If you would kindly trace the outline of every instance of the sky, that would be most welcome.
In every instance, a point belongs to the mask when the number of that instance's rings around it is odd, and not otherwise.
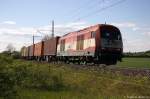
[[[99,24],[105,24],[103,23],[111,24],[117,26],[120,30],[122,34],[124,48],[124,52],[137,52],[150,50],[150,12],[149,14],[150,6],[150,0],[0,0],[0,52],[6,50],[7,44],[11,44],[19,51],[22,46],[27,46],[32,44],[32,36],[35,35],[35,42],[39,42],[45,34],[46,35],[51,34],[51,21],[54,20],[55,22],[55,35],[61,36],[69,32],[75,31],[92,25]],[[41,33],[37,32],[37,30],[43,32]]]

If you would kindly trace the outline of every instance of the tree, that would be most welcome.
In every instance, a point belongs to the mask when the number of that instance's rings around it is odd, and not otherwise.
[[[11,53],[15,51],[15,46],[14,48],[13,44],[9,43],[6,48],[6,52],[7,51]]]

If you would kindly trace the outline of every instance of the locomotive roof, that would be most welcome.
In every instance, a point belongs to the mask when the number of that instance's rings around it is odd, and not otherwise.
[[[79,30],[68,33],[62,36],[63,37],[68,35],[72,33],[84,31],[88,30],[86,31],[93,31],[97,28],[103,26],[110,26],[115,27],[115,26],[108,24],[95,24],[97,25],[90,26]]]

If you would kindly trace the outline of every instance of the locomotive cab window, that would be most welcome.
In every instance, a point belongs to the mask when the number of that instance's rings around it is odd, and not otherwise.
[[[108,32],[102,32],[101,37],[104,38],[109,38],[110,37],[110,33]]]
[[[121,40],[121,35],[119,33],[117,40]]]
[[[117,40],[121,40],[121,36],[119,31],[115,31],[103,30],[101,33],[101,37],[107,39]]]

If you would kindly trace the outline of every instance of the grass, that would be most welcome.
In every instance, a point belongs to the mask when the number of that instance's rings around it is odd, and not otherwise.
[[[57,92],[42,90],[44,91],[38,90],[33,90],[35,89],[28,90],[30,89],[24,89],[26,90],[21,90],[21,91],[19,99],[34,99],[32,98],[39,99],[91,99],[91,95],[82,94],[78,92],[72,91],[65,91]]]
[[[33,64],[30,68],[33,73],[36,71],[40,71],[40,75],[45,74],[45,73],[49,75],[54,75],[59,78],[61,83],[64,87],[60,90],[54,90],[53,88],[49,88],[45,89],[37,87],[38,88],[24,88],[20,90],[19,99],[34,99],[32,98],[41,99],[92,99],[90,98],[97,99],[101,99],[109,97],[111,99],[116,99],[116,98],[120,99],[124,99],[124,97],[129,96],[150,96],[150,86],[149,88],[150,81],[148,77],[139,77],[141,76],[133,77],[128,77],[118,74],[112,74],[111,72],[102,70],[100,71],[84,69],[77,69],[73,68],[68,65],[62,64],[62,65],[42,63],[33,62],[19,61],[16,61],[16,64],[26,64],[27,66]],[[48,87],[50,86],[45,86]]]
[[[150,58],[123,58],[123,61],[122,62],[118,62],[117,67],[122,67],[135,68],[150,68]]]
[[[90,70],[87,68],[74,68],[69,65],[65,64],[58,64],[42,63],[33,61],[17,60],[13,60],[10,65],[11,68],[14,68],[15,74],[13,75],[17,76],[17,83],[18,81],[17,90],[18,94],[15,99],[69,99],[124,99],[128,97],[126,96],[150,96],[150,80],[148,77],[134,76],[136,77],[131,76],[131,77],[124,76],[118,73],[115,74],[108,71],[102,70],[104,69],[100,70],[99,71],[91,68]]]

